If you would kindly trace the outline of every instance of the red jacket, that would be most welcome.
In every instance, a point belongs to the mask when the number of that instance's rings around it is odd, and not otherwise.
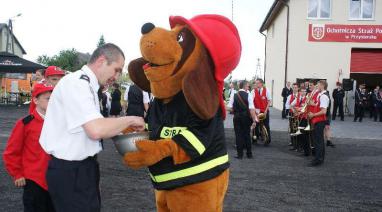
[[[326,95],[324,94],[320,94],[320,92],[317,92],[317,95],[315,95],[313,101],[316,105],[317,106],[313,106],[313,111],[311,112],[316,113],[320,111],[321,111],[320,104],[320,99],[322,95]],[[311,121],[312,124],[315,124],[319,122],[326,121],[327,117],[326,119],[326,114],[322,114],[324,115],[317,116],[312,118]]]
[[[306,101],[306,96],[305,96],[301,98],[300,95],[301,94],[298,94],[298,98],[297,98],[295,107],[301,108],[305,103]],[[307,114],[306,112],[302,114],[298,117],[302,119],[307,119]]]
[[[40,136],[44,120],[35,109],[32,114],[24,118],[17,121],[9,138],[3,154],[3,161],[8,172],[15,180],[22,177],[32,180],[46,190],[47,190],[46,173],[50,157],[42,148],[39,143]]]
[[[259,94],[259,90],[257,89],[255,89],[254,101],[254,105],[256,109],[260,109],[260,112],[263,113],[264,113],[268,103],[268,101],[266,93],[266,88],[263,87],[261,94],[260,96]]]

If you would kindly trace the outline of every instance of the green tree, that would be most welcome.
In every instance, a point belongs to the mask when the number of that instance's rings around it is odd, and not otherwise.
[[[81,68],[87,62],[79,61],[78,54],[78,52],[73,48],[74,49],[62,50],[58,53],[58,54],[51,57],[50,57],[46,55],[42,55],[38,57],[37,62],[46,66],[53,66],[51,65],[57,66],[65,70],[73,72]]]
[[[105,40],[103,35],[102,34],[98,42],[97,47],[99,47],[105,44]]]

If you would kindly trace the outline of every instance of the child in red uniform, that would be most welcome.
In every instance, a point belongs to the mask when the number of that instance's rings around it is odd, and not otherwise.
[[[53,87],[43,84],[36,84],[32,93],[33,102],[35,103],[36,107],[28,116],[17,121],[7,143],[3,156],[3,161],[8,172],[14,179],[14,183],[16,187],[23,187],[24,189],[23,197],[24,211],[36,211],[40,212],[49,211],[54,211],[53,205],[47,190],[46,174],[48,163],[50,159],[49,155],[44,152],[39,143],[39,139],[44,120],[44,117],[48,103]]]

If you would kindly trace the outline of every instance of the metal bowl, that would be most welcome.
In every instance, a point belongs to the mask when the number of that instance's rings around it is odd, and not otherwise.
[[[149,139],[149,132],[135,132],[127,134],[122,134],[112,137],[113,142],[119,154],[123,156],[125,153],[129,152],[133,152],[138,150],[136,146],[135,142],[140,140]]]

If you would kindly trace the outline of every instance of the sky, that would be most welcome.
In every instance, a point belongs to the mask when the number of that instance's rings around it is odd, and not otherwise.
[[[101,35],[104,35],[105,41],[114,43],[122,48],[126,57],[126,63],[140,56],[139,43],[141,35],[140,30],[142,25],[147,22],[152,22],[156,26],[170,29],[168,19],[170,15],[179,15],[189,19],[198,14],[220,14],[232,19],[232,0],[125,0],[7,0],[3,0],[0,6],[0,23],[6,23],[8,19],[21,13],[22,15],[13,19],[13,25],[14,33],[27,53],[24,58],[34,61],[41,55],[53,56],[61,50],[74,48],[78,51],[91,54],[95,49]],[[242,43],[242,56],[239,64],[232,74],[232,79],[252,79],[255,75],[258,57],[261,62],[261,70],[263,69],[264,49],[264,37],[259,33],[259,29],[274,0],[233,0],[233,21],[238,29]]]

